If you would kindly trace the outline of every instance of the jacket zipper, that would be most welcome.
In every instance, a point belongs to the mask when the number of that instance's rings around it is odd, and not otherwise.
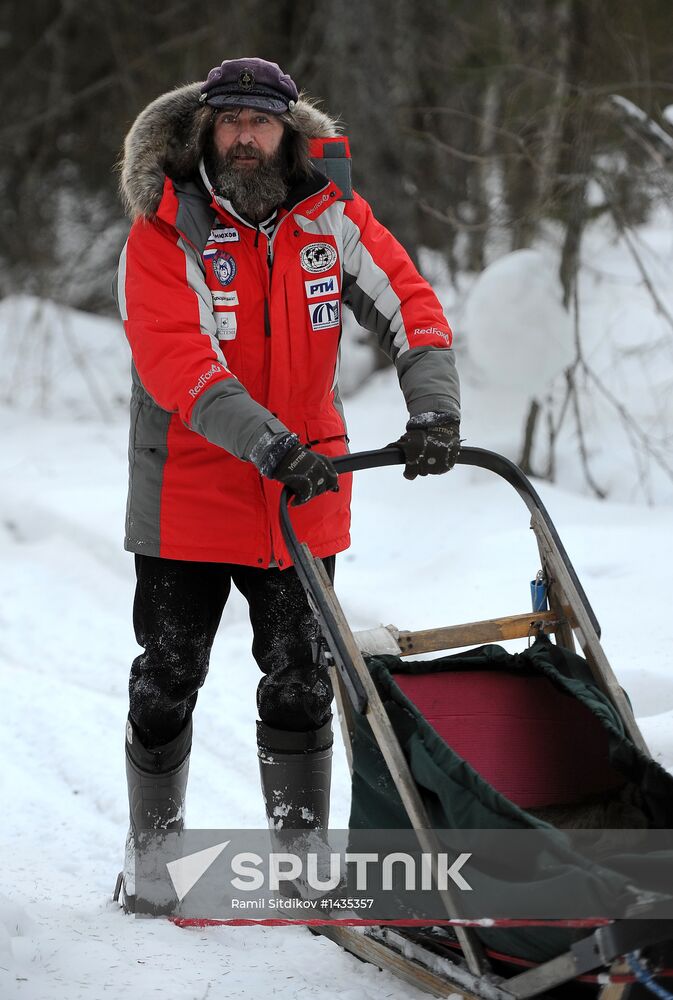
[[[271,285],[273,260],[272,251],[272,241],[275,237],[279,228],[291,215],[292,210],[288,210],[286,215],[279,219],[274,230],[272,237],[267,237],[267,251],[268,283],[267,290],[264,297],[264,314],[263,318],[265,337],[271,337],[270,309],[269,296]],[[260,226],[257,222],[255,229],[254,247],[257,249],[259,245]],[[319,194],[329,186],[329,183],[315,193]]]
[[[272,268],[272,259],[271,238],[267,235],[266,259],[268,274],[268,282],[266,288],[264,299],[264,322],[265,336],[271,338],[270,310],[269,301],[271,288]],[[273,532],[271,526],[271,519],[269,519],[269,530],[270,566],[279,566],[274,550]],[[266,496],[264,500],[266,504]]]
[[[267,236],[267,249],[266,256],[268,272],[268,291],[265,295],[264,302],[264,321],[265,335],[270,338],[271,335],[270,315],[269,302],[269,295],[271,287],[272,269],[272,260],[271,241]]]

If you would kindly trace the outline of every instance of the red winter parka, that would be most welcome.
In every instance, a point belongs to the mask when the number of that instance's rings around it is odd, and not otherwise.
[[[125,545],[130,551],[175,559],[227,562],[263,567],[291,564],[277,520],[281,485],[262,476],[250,459],[258,442],[289,429],[305,444],[330,457],[346,451],[346,430],[337,388],[342,305],[350,305],[362,325],[377,332],[382,347],[395,361],[409,412],[448,411],[458,416],[459,404],[450,330],[436,298],[399,243],[375,219],[367,203],[357,195],[345,202],[335,184],[319,173],[289,194],[270,237],[238,216],[230,204],[215,197],[200,162],[189,181],[166,178],[150,213],[140,204],[119,265],[119,303],[133,357],[129,491]],[[316,556],[329,556],[349,546],[350,480],[341,476],[339,493],[328,493],[291,512],[295,529]],[[127,141],[125,175],[146,168],[156,126],[156,114],[148,128],[141,115]],[[167,94],[159,111],[169,132],[177,113]],[[325,129],[324,117],[298,104],[313,129]],[[127,184],[127,201],[133,202],[133,185]]]

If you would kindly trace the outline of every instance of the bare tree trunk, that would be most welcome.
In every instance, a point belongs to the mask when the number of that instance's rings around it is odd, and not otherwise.
[[[470,271],[479,272],[486,266],[486,247],[490,230],[489,220],[493,198],[496,168],[495,149],[495,128],[498,118],[499,106],[500,80],[495,78],[489,81],[483,94],[481,118],[479,124],[479,153],[481,158],[472,172],[468,181],[468,188],[473,208],[473,225],[468,234],[468,254],[467,265]]]
[[[579,268],[581,243],[584,229],[588,216],[586,200],[586,193],[590,176],[596,131],[594,118],[591,107],[592,97],[582,90],[582,81],[586,79],[587,65],[590,59],[591,29],[596,0],[586,0],[582,3],[576,0],[571,9],[572,16],[569,28],[568,84],[575,90],[575,97],[567,106],[564,129],[564,156],[565,190],[563,199],[565,234],[560,267],[560,277],[563,290],[563,304],[568,309],[573,297]]]
[[[569,91],[569,82],[568,78],[570,51],[571,0],[559,0],[550,15],[550,35],[557,39],[557,46],[553,55],[554,86],[540,138],[537,174],[536,194],[537,206],[536,215],[543,217],[556,181],[563,130],[564,119]]]
[[[537,399],[532,399],[526,420],[522,448],[518,463],[522,470],[527,475],[531,475],[535,474],[533,470],[531,460],[537,426],[541,411],[541,407]]]
[[[512,251],[530,246],[537,232],[537,222],[532,211],[535,201],[536,181],[534,167],[535,144],[538,130],[533,111],[536,102],[540,101],[539,92],[545,88],[524,72],[519,71],[511,77],[517,110],[513,119],[517,142],[502,150],[504,187],[509,216],[509,243]],[[504,0],[498,7],[503,58],[513,66],[522,67],[538,62],[540,55],[540,10],[529,7],[525,8],[514,0]],[[513,101],[510,93],[507,100]]]

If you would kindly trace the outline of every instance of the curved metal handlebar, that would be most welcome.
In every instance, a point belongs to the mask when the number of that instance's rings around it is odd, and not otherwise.
[[[462,447],[456,464],[481,468],[495,473],[512,485],[523,500],[531,514],[537,512],[544,522],[563,562],[576,588],[580,599],[596,633],[600,638],[600,626],[552,521],[542,501],[527,477],[517,465],[503,456],[485,449],[470,447]],[[393,445],[380,449],[353,453],[329,459],[339,474],[403,464],[405,460],[401,449]],[[303,556],[289,516],[288,505],[291,495],[285,487],[281,496],[280,520],[284,538],[296,564]]]
[[[380,449],[347,454],[330,459],[338,473],[342,474],[370,469],[403,464],[405,460],[401,448],[393,445]]]

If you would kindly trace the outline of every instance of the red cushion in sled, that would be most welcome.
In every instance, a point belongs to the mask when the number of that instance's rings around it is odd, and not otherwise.
[[[574,802],[619,786],[624,780],[609,766],[607,734],[595,716],[579,701],[562,693],[546,677],[520,676],[506,672],[486,671],[446,672],[419,675],[395,674],[396,683],[443,739],[491,785],[513,802],[523,808]]]

